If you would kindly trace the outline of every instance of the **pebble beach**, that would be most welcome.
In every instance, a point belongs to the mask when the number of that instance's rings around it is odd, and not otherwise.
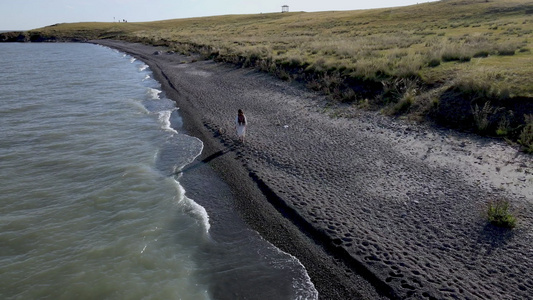
[[[231,187],[235,209],[247,224],[280,249],[298,258],[305,267],[319,293],[319,299],[533,299],[533,159],[502,141],[389,118],[375,112],[361,111],[352,106],[331,106],[323,95],[310,91],[300,83],[283,81],[255,70],[177,54],[160,47],[107,40],[90,41],[116,49],[144,61],[150,68],[168,98],[176,102],[188,133],[202,140],[205,151],[189,166],[208,165]],[[497,228],[487,222],[483,215],[488,201],[494,199],[508,199],[518,219],[517,227],[512,230]],[[238,109],[243,109],[248,122],[246,141],[241,143],[234,133],[234,121]],[[182,172],[187,176],[187,167]]]

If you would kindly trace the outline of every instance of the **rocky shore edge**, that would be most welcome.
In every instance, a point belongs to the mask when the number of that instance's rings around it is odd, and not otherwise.
[[[83,38],[69,37],[47,36],[44,36],[38,33],[31,33],[23,31],[11,31],[9,32],[0,32],[0,42],[8,42],[6,43],[15,42],[87,42],[87,39]]]

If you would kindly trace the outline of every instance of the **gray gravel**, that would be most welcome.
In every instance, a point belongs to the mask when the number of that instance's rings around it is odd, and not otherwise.
[[[167,53],[165,49],[146,46],[112,41],[94,41],[127,52],[143,60],[149,65],[169,97],[176,101],[190,133],[201,138],[206,146],[202,159],[209,163],[234,190],[236,208],[249,225],[277,246],[299,258],[307,269],[320,294],[321,299],[429,298],[446,299],[532,299],[533,293],[533,159],[502,142],[390,119],[375,113],[359,111],[352,107],[330,108],[324,98],[295,83],[287,83],[251,69],[240,69],[211,61],[196,61],[189,57]],[[509,199],[519,220],[518,227],[512,231],[499,229],[487,224],[483,217],[487,201],[496,198]],[[249,122],[246,143],[241,145],[234,134],[233,122],[238,108],[243,108]],[[217,153],[216,159],[204,160]]]

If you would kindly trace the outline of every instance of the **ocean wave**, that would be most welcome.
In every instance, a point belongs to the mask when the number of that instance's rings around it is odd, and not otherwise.
[[[177,190],[178,188],[178,194],[183,195],[177,202],[181,204],[184,211],[188,213],[193,216],[200,221],[200,223],[203,227],[206,234],[209,234],[210,226],[209,220],[209,216],[205,208],[186,196],[185,195],[186,191],[175,178]]]
[[[149,98],[150,99],[154,100],[158,100],[160,99],[159,95],[162,91],[158,89],[152,88],[148,88],[147,95]]]
[[[139,71],[141,71],[141,72],[146,70],[147,68],[148,70],[148,65],[144,64],[141,64],[139,67]]]
[[[173,110],[169,110],[161,111],[157,114],[159,114],[159,120],[162,125],[161,126],[162,129],[169,132],[178,134],[177,133],[179,132],[176,129],[172,128],[170,118],[173,111],[177,109],[177,108]]]

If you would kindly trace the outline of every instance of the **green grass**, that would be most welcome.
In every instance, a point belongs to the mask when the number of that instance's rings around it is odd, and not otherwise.
[[[530,50],[533,45],[533,3],[529,0],[442,0],[406,7],[348,11],[274,13],[250,15],[234,15],[170,20],[142,23],[83,23],[61,24],[33,30],[25,34],[31,39],[45,38],[66,39],[115,39],[166,46],[175,51],[187,54],[198,54],[205,59],[227,62],[268,72],[288,81],[301,81],[311,88],[328,95],[330,99],[420,120],[435,115],[454,115],[450,112],[438,111],[447,108],[445,98],[452,94],[462,99],[465,109],[454,112],[462,121],[460,128],[476,126],[471,108],[478,104],[480,108],[489,100],[497,111],[509,113],[509,127],[525,126],[524,114],[533,114],[533,55]],[[400,89],[391,94],[389,87],[403,80],[414,80],[419,84],[415,92],[411,89]],[[500,116],[488,117],[487,134],[496,134]],[[518,140],[518,130],[508,130],[509,138]],[[434,118],[445,125],[448,118]],[[514,99],[530,103],[518,106]]]
[[[506,200],[499,199],[489,202],[487,208],[487,220],[492,224],[499,227],[508,228],[514,228],[516,225],[516,218],[510,211],[510,203]]]

